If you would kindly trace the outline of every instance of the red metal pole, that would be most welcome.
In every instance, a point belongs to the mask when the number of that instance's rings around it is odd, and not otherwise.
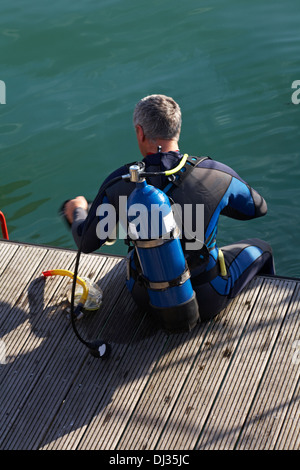
[[[3,238],[7,240],[9,240],[8,232],[5,218],[4,214],[0,211],[0,223],[2,231]]]

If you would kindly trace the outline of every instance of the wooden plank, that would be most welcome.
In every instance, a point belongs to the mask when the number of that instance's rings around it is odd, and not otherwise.
[[[139,362],[132,352],[135,342],[133,337],[133,342],[114,344],[111,357],[103,363],[97,365],[95,362],[87,364],[81,370],[65,402],[66,406],[60,418],[60,426],[56,425],[56,436],[52,434],[52,442],[45,448],[52,449],[60,449],[64,448],[71,449],[77,448],[82,449],[89,449],[110,448],[108,444],[102,444],[106,440],[115,440],[122,424],[122,419],[116,411],[116,404],[119,399],[124,410],[129,414],[130,400],[136,400],[137,394],[128,395],[123,387],[121,396],[119,392],[123,384],[131,385],[130,375],[132,371],[143,379],[142,373],[138,374],[137,369]],[[141,347],[152,340],[148,337],[144,342],[139,344],[138,352],[141,351],[145,355],[148,350],[148,362],[151,366],[151,358],[155,351],[151,354],[151,348],[146,350]],[[68,434],[60,431],[64,428],[69,429]],[[141,330],[135,331],[132,327],[132,336]],[[123,320],[120,325],[127,328]]]
[[[166,345],[157,364],[153,370],[141,395],[136,405],[118,444],[118,449],[154,449],[158,437],[164,427],[170,413],[178,398],[179,393],[186,379],[193,364],[194,358],[206,335],[209,324],[197,325],[190,333],[179,334],[170,336]]]
[[[123,433],[131,419],[132,414],[155,367],[167,340],[165,333],[161,331],[154,331],[152,336],[148,334],[151,329],[151,323],[145,321],[135,338],[130,347],[126,352],[122,365],[121,380],[119,375],[114,384],[114,393],[111,401],[109,405],[105,410],[106,414],[99,421],[99,415],[92,425],[96,431],[93,436],[93,427],[90,433],[93,437],[85,440],[82,448],[90,449],[97,448],[114,449],[118,447],[118,443]],[[104,422],[106,426],[106,433],[102,432]]]
[[[298,381],[296,385],[294,394],[291,399],[291,403],[289,404],[288,408],[283,425],[278,436],[277,441],[274,448],[276,450],[300,450],[300,410],[299,412],[300,404],[300,382],[298,377]]]
[[[295,356],[297,352],[293,346],[300,337],[300,327],[299,323],[300,311],[300,285],[298,284],[280,329],[276,343],[261,384],[257,391],[256,396],[238,443],[237,449],[273,449],[281,446],[283,441],[285,449],[299,449],[299,431],[300,427],[299,418],[300,411],[299,404],[299,378],[300,368]]]
[[[285,281],[274,279],[266,279],[258,301],[248,322],[239,342],[239,346],[232,360],[230,368],[214,402],[214,405],[196,447],[198,449],[208,448],[213,449],[233,449],[247,417],[251,404],[264,373],[267,364],[270,358],[271,353],[295,286],[294,282]]]
[[[263,283],[262,279],[256,278],[240,296],[236,298],[226,310],[213,321],[210,329],[196,357],[191,371],[183,387],[166,425],[158,439],[155,448],[160,450],[173,449],[194,449],[199,436],[205,427],[209,414],[214,407],[216,396],[225,378],[238,345],[241,334],[253,309]]]
[[[18,354],[18,350],[22,347],[26,337],[21,330],[24,322],[28,321],[27,315],[19,305],[23,295],[28,295],[26,294],[31,282],[32,273],[37,267],[46,254],[42,249],[36,251],[32,248],[28,250],[28,247],[21,247],[17,250],[14,250],[14,255],[11,259],[8,268],[2,273],[1,284],[0,321],[0,333],[1,339],[5,342],[6,346],[7,359],[11,362]],[[4,375],[8,367],[3,367],[0,372],[2,381],[4,379]],[[27,258],[34,257],[32,263],[28,263]],[[20,342],[14,339],[21,336]],[[36,256],[32,255],[36,252]]]
[[[7,330],[7,334],[2,337],[8,346],[8,364],[5,365],[0,386],[2,400],[1,407],[0,426],[2,430],[0,443],[2,446],[3,440],[15,422],[20,409],[32,391],[43,365],[42,359],[47,337],[51,335],[48,316],[52,310],[48,305],[61,280],[56,278],[52,284],[52,289],[45,294],[43,290],[44,280],[40,277],[42,265],[40,263],[31,274],[31,282],[29,281],[26,289],[21,288],[20,292],[16,296],[17,301],[10,311],[10,316],[4,326]],[[13,279],[16,280],[15,288],[20,286],[18,276],[22,275],[18,268],[19,264],[17,262]],[[48,319],[45,330],[41,330],[38,326],[38,321],[40,317]],[[47,263],[47,250],[44,250],[42,260]],[[49,260],[53,257],[52,251]]]
[[[5,448],[31,448],[35,446],[42,434],[40,434],[53,418],[53,414],[70,385],[69,381],[74,380],[74,376],[83,359],[82,354],[83,347],[74,336],[61,306],[64,302],[65,289],[60,289],[54,297],[47,313],[51,320],[45,321],[45,314],[40,323],[36,321],[35,330],[42,330],[47,329],[47,340],[33,357],[34,360],[30,361],[22,356],[18,363],[31,366],[34,372],[29,375],[26,368],[19,370],[22,380],[18,382],[26,385],[21,390],[17,390],[13,402],[18,408],[11,420],[5,434],[2,438]],[[67,279],[59,277],[47,278],[46,289],[64,284]],[[51,267],[58,267],[69,268],[68,264],[73,264],[74,253],[66,252],[70,262],[64,261],[62,267],[56,264]],[[92,256],[91,258],[95,263],[99,262],[100,258]],[[34,421],[38,422],[39,426],[31,426]],[[43,269],[50,268],[49,264],[44,264]],[[91,268],[90,263],[85,270],[89,272]],[[51,251],[50,256],[54,256],[55,252]],[[83,355],[86,356],[86,350]]]
[[[45,255],[45,251],[36,247],[26,246],[21,246],[18,250],[14,250],[14,253],[1,276],[1,299],[0,322],[0,327],[6,320],[12,306],[18,300],[17,296],[21,295],[24,289],[26,289],[31,279],[32,272],[39,264]]]
[[[13,244],[0,240],[0,279],[1,281],[1,276],[5,269],[5,268],[9,263],[14,254],[18,249],[19,248],[17,244]]]
[[[171,366],[169,371],[165,369],[166,376],[165,384],[167,389],[172,386],[169,379],[172,374],[171,370],[172,368],[171,364],[176,360],[176,353],[174,347],[174,354],[169,354],[170,339],[162,332],[157,332],[150,346],[145,348],[145,341],[138,345],[138,355],[131,360],[130,382],[126,381],[118,390],[116,395],[116,399],[110,408],[110,413],[118,418],[116,430],[118,441],[111,436],[109,440],[102,441],[105,448],[132,449],[149,448],[150,444],[140,435],[142,443],[131,442],[129,437],[134,429],[134,433],[135,437],[143,432],[144,427],[142,424],[149,416],[154,417],[149,409],[145,410],[145,408],[153,406],[153,401],[158,399],[155,388],[155,378],[157,375],[157,370],[164,366],[164,358],[168,357]],[[125,407],[122,401],[122,396],[127,396],[128,400]],[[138,369],[137,368],[134,363],[137,363]],[[125,415],[126,421],[123,420]],[[147,427],[149,429],[149,421]],[[182,334],[180,336],[182,341]],[[185,349],[187,350],[187,343]],[[120,417],[122,426],[120,424]]]

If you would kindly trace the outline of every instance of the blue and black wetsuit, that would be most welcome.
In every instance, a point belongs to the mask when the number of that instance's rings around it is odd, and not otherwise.
[[[182,244],[190,266],[192,284],[197,296],[201,321],[211,318],[225,308],[228,304],[249,282],[257,273],[274,274],[272,250],[269,244],[262,240],[253,238],[241,241],[221,248],[225,259],[226,269],[226,275],[221,275],[218,258],[219,250],[216,239],[218,226],[219,216],[223,215],[240,220],[247,220],[263,216],[267,211],[266,201],[236,173],[230,167],[209,158],[199,159],[191,157],[184,169],[189,171],[179,184],[170,181],[164,176],[154,176],[147,178],[147,182],[166,192],[174,203],[181,206],[184,211],[184,204],[194,207],[198,204],[202,204],[204,209],[204,239],[206,251],[205,261],[201,261],[203,250],[191,252],[185,249],[185,241],[183,236]],[[149,172],[165,171],[177,166],[183,155],[178,152],[150,154],[144,158],[145,170]],[[121,180],[110,187],[97,203],[109,202],[116,208],[117,217],[122,217],[118,212],[120,196],[128,196],[136,185],[132,183]],[[96,226],[99,220],[95,213],[90,226],[84,238],[83,252],[91,252],[100,247],[106,241],[98,238],[96,234]],[[139,305],[147,310],[147,290],[134,276],[127,284],[134,298]],[[86,213],[80,209],[76,209],[74,216],[74,222],[72,228],[74,239],[79,244]],[[105,182],[116,176],[129,173],[126,164],[111,174]],[[133,264],[138,260],[132,256],[133,272],[139,268]],[[189,164],[193,168],[190,172]]]

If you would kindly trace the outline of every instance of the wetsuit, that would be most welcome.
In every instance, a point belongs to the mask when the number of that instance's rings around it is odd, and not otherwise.
[[[182,245],[190,267],[192,284],[197,296],[201,321],[210,319],[226,307],[231,300],[243,289],[256,274],[274,274],[272,250],[268,243],[259,239],[247,239],[221,248],[225,259],[226,269],[226,275],[222,275],[218,258],[219,251],[216,240],[219,216],[223,215],[240,220],[247,220],[263,216],[267,211],[266,201],[234,171],[228,166],[209,158],[193,158],[189,159],[184,169],[188,174],[180,181],[170,181],[164,176],[154,176],[147,178],[147,182],[165,191],[173,202],[183,208],[185,203],[195,208],[197,204],[202,204],[204,209],[204,250],[186,250],[186,237],[182,236]],[[176,167],[183,156],[178,152],[150,154],[143,159],[146,171],[164,171]],[[122,180],[111,186],[99,200],[96,205],[107,202],[115,206],[117,219],[123,217],[119,212],[119,196],[128,196],[135,187],[133,183]],[[132,276],[126,283],[137,304],[147,310],[147,290],[138,280],[137,274],[138,270],[137,258],[131,255]],[[92,222],[87,230],[82,248],[84,252],[94,251],[104,243],[105,239],[99,239],[96,234],[96,227],[99,220],[96,214],[91,214]],[[78,246],[87,213],[81,209],[76,209],[72,229],[75,240]],[[116,176],[128,173],[128,166],[125,165],[114,172],[106,179],[105,183]]]

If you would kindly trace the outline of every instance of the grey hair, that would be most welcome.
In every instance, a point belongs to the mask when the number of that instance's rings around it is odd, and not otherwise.
[[[164,95],[154,94],[145,97],[138,102],[134,110],[133,119],[134,126],[140,125],[143,129],[145,136],[150,140],[154,141],[157,139],[169,140],[174,139],[178,140],[180,135],[182,119],[179,105],[170,97]]]

